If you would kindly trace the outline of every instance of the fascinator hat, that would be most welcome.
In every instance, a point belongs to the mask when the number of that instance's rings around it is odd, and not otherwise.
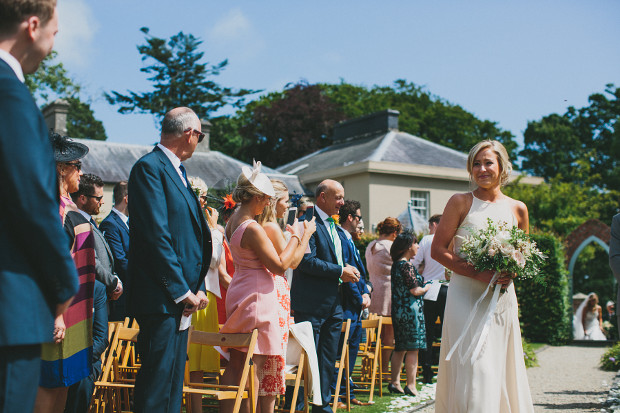
[[[50,131],[49,136],[53,149],[55,162],[60,163],[71,162],[82,158],[89,152],[89,148],[83,144],[72,140],[55,132]]]
[[[246,166],[242,166],[242,173],[254,187],[264,194],[272,197],[275,196],[275,191],[271,182],[269,178],[265,174],[260,171],[262,166],[260,161],[253,160],[253,168]]]

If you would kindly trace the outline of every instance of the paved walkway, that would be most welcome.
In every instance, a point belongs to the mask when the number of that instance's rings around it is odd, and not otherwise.
[[[537,355],[540,366],[528,369],[528,377],[533,400],[536,413],[549,412],[575,413],[594,412],[600,412],[614,377],[616,373],[603,371],[598,368],[600,358],[607,348],[603,347],[591,347],[569,346],[554,347],[549,346],[542,349]],[[429,413],[434,412],[434,405],[430,405],[422,409],[415,410],[416,413]]]

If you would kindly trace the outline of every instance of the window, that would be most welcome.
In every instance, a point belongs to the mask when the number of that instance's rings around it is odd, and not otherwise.
[[[429,219],[429,215],[430,193],[427,191],[418,191],[412,190],[411,193],[412,209],[418,214],[425,219]]]

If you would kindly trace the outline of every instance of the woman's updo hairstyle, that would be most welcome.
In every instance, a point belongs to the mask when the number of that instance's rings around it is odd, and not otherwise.
[[[402,226],[400,222],[397,218],[389,217],[380,222],[377,226],[377,232],[381,235],[389,235],[395,232],[400,233]]]
[[[415,234],[410,230],[406,230],[398,234],[392,245],[390,249],[390,255],[392,258],[393,262],[395,262],[402,258],[406,251],[415,243],[417,243],[417,238]]]
[[[492,148],[497,157],[498,162],[501,169],[500,178],[500,185],[503,186],[507,184],[512,171],[512,166],[506,149],[503,144],[496,140],[484,140],[475,145],[469,152],[467,163],[467,170],[470,176],[470,180],[473,182],[472,174],[474,161],[479,152],[488,148]]]
[[[266,195],[251,184],[247,177],[242,173],[238,176],[237,185],[232,193],[232,197],[234,201],[238,203],[242,203],[246,202],[250,200],[255,196],[261,197]]]

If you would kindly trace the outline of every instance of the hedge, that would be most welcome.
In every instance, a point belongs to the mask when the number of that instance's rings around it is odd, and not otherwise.
[[[572,308],[569,297],[569,288],[568,273],[565,267],[565,256],[562,244],[559,239],[550,234],[533,234],[532,238],[548,258],[541,271],[546,275],[546,285],[541,285],[529,280],[519,280],[515,284],[519,304],[521,328],[524,338],[534,342],[540,342],[555,345],[564,344],[572,340]]]

